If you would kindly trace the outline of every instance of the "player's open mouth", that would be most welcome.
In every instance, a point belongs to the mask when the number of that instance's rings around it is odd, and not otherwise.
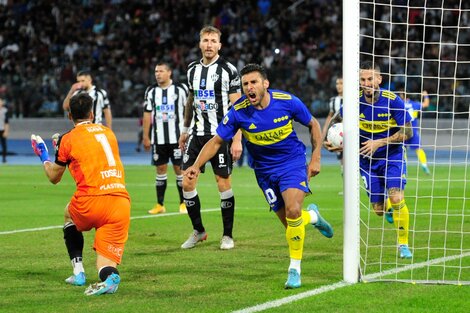
[[[248,96],[249,98],[252,102],[256,100],[256,94],[254,93],[248,93]]]

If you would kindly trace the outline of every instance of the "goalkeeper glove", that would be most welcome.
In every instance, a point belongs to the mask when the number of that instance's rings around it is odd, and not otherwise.
[[[50,160],[47,147],[45,143],[42,138],[38,135],[31,134],[31,142],[34,153],[40,158],[43,163],[48,162],[50,162]]]
[[[54,151],[57,152],[58,148],[58,142],[60,134],[58,133],[54,133],[56,134],[52,135],[52,143]]]

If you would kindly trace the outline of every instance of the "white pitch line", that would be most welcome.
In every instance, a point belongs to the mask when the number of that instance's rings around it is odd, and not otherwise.
[[[57,225],[55,226],[50,226],[35,228],[22,229],[7,231],[2,231],[1,230],[0,235],[4,235],[20,233],[27,232],[43,231],[46,230],[63,228],[63,225]],[[177,212],[171,213],[166,213],[155,215],[151,215],[137,216],[131,217],[131,220],[139,219],[156,218],[167,217],[171,216],[182,215],[181,213]],[[201,210],[201,212],[207,212],[220,211],[220,207],[215,209],[209,209]]]
[[[277,307],[287,304],[306,298],[352,285],[352,283],[348,283],[343,281],[324,286],[280,299],[267,302],[232,312],[233,313],[251,313],[258,312]],[[366,282],[368,281],[383,276],[395,274],[410,270],[422,268],[428,266],[470,256],[470,252],[464,253],[463,254],[439,258],[419,263],[411,264],[406,266],[364,276],[362,280]]]

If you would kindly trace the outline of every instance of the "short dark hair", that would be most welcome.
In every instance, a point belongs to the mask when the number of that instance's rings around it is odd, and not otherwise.
[[[91,71],[86,69],[84,70],[80,70],[77,74],[76,76],[78,77],[79,76],[88,76],[92,77]]]
[[[361,70],[375,70],[379,72],[380,73],[381,71],[380,66],[376,63],[374,64],[373,62],[369,61],[363,61],[365,62],[361,62],[360,67]]]
[[[245,65],[240,72],[240,76],[243,76],[249,73],[253,72],[257,72],[264,78],[262,79],[267,79],[267,74],[263,66],[254,63],[250,63],[246,65]]]
[[[73,96],[70,100],[70,111],[73,120],[77,120],[86,119],[89,117],[89,113],[91,112],[93,104],[93,100],[89,94],[82,92]]]
[[[172,71],[172,69],[169,63],[170,62],[164,61],[161,61],[157,62],[156,66],[165,66],[168,70]]]

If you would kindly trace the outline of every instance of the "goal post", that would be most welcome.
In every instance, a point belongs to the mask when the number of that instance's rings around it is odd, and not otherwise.
[[[359,208],[359,157],[359,126],[358,122],[359,108],[356,104],[358,100],[359,70],[359,0],[351,0],[347,1],[343,1],[343,80],[344,84],[343,93],[343,116],[344,150],[343,157],[344,163],[343,182],[344,196],[343,219],[344,232],[343,261],[343,280],[349,283],[356,283],[359,279],[360,241]]]
[[[361,281],[382,281],[465,285],[470,284],[470,73],[470,0],[349,0],[343,2],[343,65],[344,97],[343,101],[344,153],[344,221],[343,280],[350,283]],[[397,95],[402,90],[405,102],[430,103],[426,109],[410,109],[408,113],[419,122],[416,128],[421,139],[420,148],[407,147],[406,154],[407,171],[406,175],[405,198],[409,213],[409,247],[413,255],[411,259],[401,259],[397,249],[396,227],[375,214],[359,174],[359,63],[365,59],[379,65],[383,79],[381,86]]]

